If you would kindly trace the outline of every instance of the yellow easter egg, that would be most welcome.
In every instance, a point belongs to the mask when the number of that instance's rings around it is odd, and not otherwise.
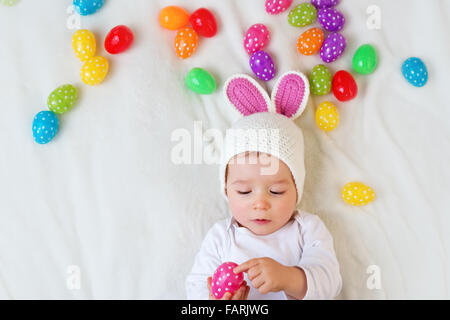
[[[96,42],[94,34],[90,31],[86,29],[82,29],[75,32],[72,37],[72,47],[76,55],[81,61],[85,61],[94,56],[96,52]]]
[[[80,75],[83,82],[89,85],[97,85],[101,83],[107,75],[109,68],[109,64],[106,58],[100,56],[96,56],[91,58],[87,60],[80,71]]]
[[[330,102],[326,101],[321,103],[318,107],[316,111],[316,123],[318,127],[322,130],[327,131],[332,131],[338,126],[339,122],[339,114],[337,108]]]
[[[357,206],[362,206],[366,205],[374,200],[375,196],[373,189],[366,185],[360,182],[350,182],[345,185],[342,189],[342,197],[345,202],[352,205]]]

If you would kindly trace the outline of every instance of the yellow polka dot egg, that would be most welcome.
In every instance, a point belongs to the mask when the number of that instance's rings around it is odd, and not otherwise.
[[[366,185],[360,182],[350,182],[345,185],[342,190],[342,197],[345,202],[351,205],[358,206],[362,206],[366,205],[374,200],[375,196],[373,189]]]
[[[100,84],[103,81],[107,74],[109,69],[109,64],[106,58],[100,56],[96,56],[91,58],[86,61],[81,70],[80,73],[81,78],[84,83],[92,86]]]
[[[86,61],[95,55],[96,51],[96,42],[94,34],[91,31],[84,29],[75,32],[72,37],[72,47],[76,56],[82,61]]]
[[[333,103],[327,101],[321,103],[318,107],[316,111],[316,123],[318,127],[322,130],[327,131],[332,131],[338,126],[339,122],[339,114],[337,109]]]

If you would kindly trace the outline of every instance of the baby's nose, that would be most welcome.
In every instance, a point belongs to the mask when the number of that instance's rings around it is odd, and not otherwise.
[[[270,208],[270,204],[267,200],[262,197],[258,197],[254,202],[253,205],[253,209],[256,210],[267,210]]]

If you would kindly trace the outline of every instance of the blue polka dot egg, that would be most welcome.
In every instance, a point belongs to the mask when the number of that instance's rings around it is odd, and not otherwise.
[[[420,58],[415,57],[411,57],[406,59],[402,66],[402,71],[403,75],[407,81],[411,84],[416,87],[421,87],[425,85],[428,79],[428,74],[427,69],[424,63]]]
[[[103,6],[104,2],[104,0],[74,0],[73,3],[75,9],[80,15],[84,16],[89,15],[94,13]]]
[[[52,140],[56,134],[58,130],[58,119],[55,113],[51,111],[40,111],[34,118],[32,132],[33,130],[33,136],[36,142],[40,144],[46,144]]]

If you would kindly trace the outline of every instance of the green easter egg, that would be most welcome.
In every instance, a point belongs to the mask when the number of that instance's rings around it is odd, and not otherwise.
[[[70,110],[73,106],[77,98],[77,90],[73,85],[67,84],[68,85],[63,85],[55,89],[49,96],[47,101],[47,105],[50,110],[58,114],[62,114]]]
[[[315,95],[323,95],[327,94],[331,91],[332,87],[332,79],[329,69],[322,64],[319,64],[314,67],[309,77],[311,93]]]
[[[371,73],[375,70],[377,63],[377,54],[373,46],[369,44],[364,44],[357,49],[353,57],[352,62],[352,66],[354,71],[360,74],[366,75]]]
[[[288,17],[288,21],[292,26],[297,27],[303,27],[312,24],[317,18],[317,10],[312,4],[308,3],[303,3],[298,5],[289,12]]]
[[[199,68],[193,68],[188,73],[185,80],[187,85],[189,89],[197,93],[202,94],[210,94],[214,92],[216,88],[216,83],[214,79],[211,74],[207,71],[203,69]]]

